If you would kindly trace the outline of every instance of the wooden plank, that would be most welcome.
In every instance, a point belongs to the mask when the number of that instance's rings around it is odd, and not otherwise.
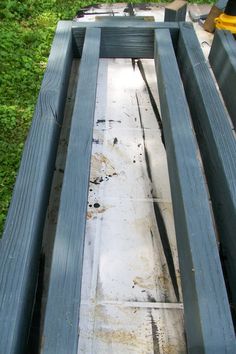
[[[211,9],[203,25],[204,30],[208,32],[213,33],[215,30],[215,19],[221,15],[224,11],[224,9],[222,6],[222,2],[219,2],[219,6],[218,3],[214,4]],[[227,2],[226,0],[225,2]]]
[[[112,24],[119,25],[120,22],[124,22],[127,24],[133,25],[134,24],[137,22],[142,21],[151,22],[155,22],[155,20],[154,16],[150,16],[150,15],[148,16],[96,16],[95,19],[97,21],[101,21]]]
[[[164,21],[167,22],[174,22],[185,21],[187,6],[187,1],[181,0],[176,0],[171,3],[165,6],[165,12]]]
[[[217,30],[215,33],[214,38],[209,56],[209,60],[220,89],[224,100],[232,121],[235,129],[236,127],[236,102],[235,98],[236,78],[236,42],[232,34],[228,31]]]
[[[236,262],[235,258],[236,250],[236,240],[235,236],[236,224],[236,141],[235,137],[228,114],[221,100],[194,31],[190,24],[181,24],[177,56],[193,121],[195,126],[202,155],[209,188],[220,236],[221,243],[230,285],[233,304],[236,304]]]
[[[68,353],[72,354],[77,353],[78,337],[78,329],[81,283],[85,226],[86,222],[87,200],[89,179],[91,148],[93,132],[93,126],[96,92],[97,74],[98,70],[100,46],[100,39],[101,33],[100,29],[92,28],[86,30],[85,42],[80,66],[78,87],[77,89],[71,127],[64,178],[61,196],[59,213],[53,253],[48,298],[43,333],[42,353]]]
[[[63,117],[64,105],[73,54],[72,47],[71,21],[60,21],[57,27],[56,33],[49,58],[47,69],[43,80],[29,135],[26,142],[20,167],[0,246],[0,280],[1,284],[0,293],[0,329],[1,335],[0,352],[5,354],[25,352],[24,348],[28,332],[36,284],[38,261],[41,248],[42,233],[49,195],[52,175],[53,171],[60,127]]]
[[[235,338],[217,246],[207,193],[199,159],[199,154],[193,130],[188,106],[181,80],[170,35],[168,30],[155,31],[155,59],[166,147],[173,205],[180,265],[185,313],[185,324],[189,353],[219,354],[235,352]]]
[[[138,21],[138,23],[130,25],[124,21],[120,21],[119,25],[110,23],[106,23],[100,22],[92,22],[76,23],[73,27],[73,34],[77,48],[77,56],[80,57],[82,52],[85,30],[85,28],[98,27],[102,29],[100,58],[153,58],[154,29],[158,29],[169,28],[174,42],[177,42],[178,34],[178,29],[179,27],[177,23],[164,23],[152,22]]]

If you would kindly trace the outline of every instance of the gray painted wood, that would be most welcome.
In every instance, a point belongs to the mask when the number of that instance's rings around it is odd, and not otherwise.
[[[176,0],[171,3],[167,5],[166,4],[165,10],[164,21],[167,22],[174,22],[185,21],[187,8],[187,1],[180,0]]]
[[[96,16],[95,20],[99,22],[102,21],[105,23],[110,23],[114,25],[115,24],[121,22],[125,22],[127,26],[127,24],[128,24],[132,25],[140,21],[150,22],[154,22],[155,20],[154,16],[150,16],[150,15],[148,16]]]
[[[214,38],[209,56],[209,60],[220,89],[224,100],[232,121],[235,129],[236,127],[236,101],[235,97],[236,83],[236,42],[232,34],[228,31],[216,30]]]
[[[78,84],[75,101],[64,176],[53,254],[48,297],[45,316],[42,345],[42,353],[47,354],[52,353],[63,354],[68,353],[73,354],[77,353],[78,339],[78,329],[81,285],[84,239],[86,219],[88,189],[90,170],[90,163],[96,93],[97,76],[99,60],[100,46],[100,37],[101,33],[100,29],[92,28],[86,30],[86,34],[80,67]]]
[[[98,27],[102,29],[100,58],[153,58],[154,29],[158,29],[169,28],[174,42],[177,42],[178,34],[178,29],[179,27],[177,23],[169,23],[147,22],[138,20],[136,24],[130,25],[124,21],[112,23],[95,22],[91,23],[92,22],[76,23],[73,27],[73,34],[77,48],[77,56],[80,57],[81,55],[83,45],[85,30],[85,26],[89,28],[94,27]]]
[[[234,332],[231,317],[218,251],[205,183],[199,159],[199,154],[195,137],[191,122],[191,118],[180,75],[170,35],[168,30],[155,31],[155,59],[165,139],[173,205],[180,265],[185,311],[185,325],[187,337],[188,352],[198,354],[235,353],[236,348]]]
[[[209,188],[220,236],[231,293],[233,304],[236,304],[236,239],[235,235],[236,225],[236,141],[235,137],[228,114],[221,100],[194,31],[190,24],[181,24],[177,56],[193,121],[195,126],[202,155]]]
[[[17,179],[15,185],[13,195],[0,245],[0,331],[1,335],[0,344],[0,352],[6,354],[25,353],[25,344],[28,333],[36,285],[38,264],[41,247],[42,231],[49,197],[51,181],[54,165],[60,127],[63,117],[64,105],[72,58],[72,46],[71,21],[61,21],[58,25],[51,51],[46,72],[44,76],[30,131],[25,146]]]

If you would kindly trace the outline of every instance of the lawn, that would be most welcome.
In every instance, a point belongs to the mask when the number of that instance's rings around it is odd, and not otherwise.
[[[62,0],[1,0],[0,5],[0,50],[1,54],[0,59],[0,236],[2,233],[3,227],[21,157],[23,147],[31,121],[44,70],[45,70],[53,36],[57,22],[61,19],[72,19],[78,10],[82,7],[92,3],[88,1]],[[96,3],[107,2],[105,1],[97,1]],[[196,1],[200,3],[209,1]]]

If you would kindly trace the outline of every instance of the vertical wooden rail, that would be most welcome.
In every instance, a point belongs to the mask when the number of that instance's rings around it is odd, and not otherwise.
[[[98,67],[99,63],[101,29],[92,28],[86,30],[85,40],[80,67],[78,87],[77,89],[74,108],[63,184],[60,205],[51,270],[49,290],[42,341],[42,353],[47,354],[57,353],[58,354],[77,354],[79,313],[83,256],[84,240],[86,219],[88,188],[89,182],[92,141]]]
[[[217,225],[220,232],[220,239],[225,260],[225,264],[231,292],[233,305],[236,306],[236,202],[236,140],[228,114],[221,100],[203,54],[199,43],[193,28],[190,24],[180,24],[180,32],[178,44],[177,57],[193,121],[197,135],[203,159],[203,161],[216,219]]]
[[[30,322],[33,303],[36,287],[38,264],[41,247],[42,232],[47,208],[60,128],[63,117],[64,106],[73,55],[71,21],[61,21],[58,25],[51,51],[46,72],[42,84],[29,135],[27,139],[6,222],[2,240],[0,242],[0,353],[8,354],[25,353],[25,348]]]
[[[228,31],[216,30],[214,38],[209,56],[209,60],[213,71],[217,81],[230,116],[235,129],[236,129],[236,69],[236,42],[232,34]]]
[[[176,230],[184,301],[186,334],[189,353],[204,354],[236,353],[234,332],[219,257],[206,188],[198,156],[197,144],[192,127],[190,114],[179,72],[169,30],[155,30],[155,63],[156,67],[166,147]]]

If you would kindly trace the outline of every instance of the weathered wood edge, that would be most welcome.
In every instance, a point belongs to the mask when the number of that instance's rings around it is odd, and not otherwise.
[[[128,25],[132,25],[131,26],[137,22],[141,21],[150,22],[154,22],[155,20],[154,16],[147,15],[149,16],[96,16],[94,20],[99,22],[102,21],[105,23],[117,24],[120,22],[125,22],[127,26]]]
[[[171,30],[174,29],[178,30],[179,29],[179,25],[178,23],[168,22],[153,22],[137,21],[137,23],[136,24],[132,24],[131,26],[126,23],[126,21],[123,21],[123,22],[119,24],[119,28],[132,28],[134,29],[143,28],[145,29],[146,27],[150,29],[165,29],[167,28]],[[117,27],[117,23],[111,23],[107,24],[102,22],[76,22],[74,20],[72,27],[72,31],[74,35],[82,29],[89,28],[115,28]]]
[[[216,30],[214,38],[209,56],[209,61],[217,81],[224,100],[232,121],[235,129],[236,127],[236,101],[235,97],[236,85],[236,42],[232,34],[228,31]]]
[[[232,322],[217,246],[207,193],[199,159],[197,145],[191,123],[191,119],[170,36],[168,29],[160,32],[155,30],[155,60],[166,147],[176,230],[184,301],[185,317],[185,324],[189,353],[203,354],[230,353],[235,352],[235,340]]]
[[[101,30],[96,28],[90,28],[86,30],[84,46],[79,73],[79,80],[76,95],[69,141],[58,219],[53,253],[48,297],[46,309],[43,333],[42,353],[47,354],[52,353],[63,354],[68,353],[73,354],[77,354],[78,336],[78,329],[82,272],[83,254],[88,192],[90,169],[90,165],[92,142],[98,68],[99,62]]]
[[[167,22],[176,22],[185,21],[187,8],[187,1],[179,1],[177,0],[165,6],[165,10],[164,21]]]
[[[0,344],[0,352],[6,354],[25,353],[24,348],[27,339],[36,285],[38,264],[41,247],[42,233],[47,207],[60,127],[62,120],[67,87],[73,54],[72,43],[71,21],[62,21],[58,24],[47,67],[42,83],[30,131],[25,146],[19,171],[15,185],[12,199],[8,214],[2,239],[0,243],[0,331],[1,335]]]
[[[174,43],[177,43],[178,38],[179,24],[167,22],[166,23],[152,22],[138,21],[131,25],[125,21],[116,21],[115,24],[102,22],[92,22],[74,23],[72,29],[74,41],[77,48],[76,56],[81,57],[83,42],[84,40],[85,28],[101,28],[102,32],[101,41],[101,47],[100,58],[149,58],[153,59],[154,54],[153,52],[154,34],[154,30],[157,29],[161,30],[166,28],[170,29],[172,37]]]
[[[221,100],[212,77],[193,28],[188,24],[181,24],[180,29],[177,57],[193,121],[196,131],[201,151],[211,197],[216,218],[216,222],[220,233],[220,237],[232,298],[232,303],[236,305],[236,239],[235,235],[236,225],[236,141],[228,114]]]

